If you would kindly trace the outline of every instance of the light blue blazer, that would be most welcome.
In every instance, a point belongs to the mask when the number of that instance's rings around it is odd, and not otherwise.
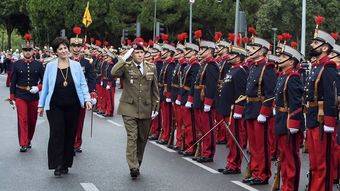
[[[39,101],[39,103],[38,107],[43,107],[45,111],[50,109],[50,102],[54,91],[56,80],[57,73],[58,69],[58,59],[54,59],[46,65],[45,71],[43,79],[43,84]],[[82,107],[84,107],[84,103],[88,101],[90,101],[90,96],[86,80],[81,66],[80,63],[73,60],[69,59],[70,70],[72,75],[76,90],[81,106]],[[62,99],[64,98],[59,98]]]

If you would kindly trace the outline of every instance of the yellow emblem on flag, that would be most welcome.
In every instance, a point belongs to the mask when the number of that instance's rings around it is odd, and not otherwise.
[[[86,27],[88,27],[92,22],[91,13],[90,15],[89,6],[89,2],[87,2],[87,4],[84,14],[82,22],[85,26]]]

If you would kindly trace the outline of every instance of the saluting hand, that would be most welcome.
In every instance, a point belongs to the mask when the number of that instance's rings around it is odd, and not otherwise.
[[[39,107],[37,111],[38,115],[41,117],[43,117],[44,109],[41,107]]]
[[[91,110],[92,108],[92,103],[90,102],[86,102],[86,108],[87,110]]]

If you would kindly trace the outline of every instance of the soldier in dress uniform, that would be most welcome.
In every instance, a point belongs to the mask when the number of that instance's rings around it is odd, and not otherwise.
[[[83,39],[78,37],[81,33],[81,28],[79,27],[75,27],[74,26],[73,31],[76,35],[76,37],[70,39],[70,45],[71,59],[76,61],[80,63],[84,73],[92,100],[92,104],[95,104],[97,95],[96,94],[95,90],[96,78],[93,65],[89,62],[89,60],[85,58],[82,51],[83,43]],[[75,139],[74,146],[75,152],[80,153],[82,152],[81,146],[82,144],[82,134],[86,110],[85,108],[81,108],[79,113],[78,124],[77,126]]]
[[[335,149],[334,146],[334,133],[336,126],[336,118],[338,114],[336,107],[336,85],[337,71],[335,62],[330,60],[329,55],[333,48],[336,40],[328,33],[319,29],[319,25],[321,25],[324,20],[324,18],[318,15],[315,19],[317,25],[313,39],[310,45],[310,56],[316,58],[316,62],[312,66],[311,71],[306,84],[306,106],[307,110],[306,112],[307,140],[310,163],[309,182],[308,191],[331,191],[333,187],[332,183],[334,175],[332,170],[334,164],[332,160]]]
[[[274,107],[272,115],[268,120],[269,130],[269,143],[271,160],[274,161],[276,161],[279,153],[278,148],[278,142],[277,138],[275,134],[275,118],[276,112]],[[271,63],[275,65],[276,67],[276,72],[277,76],[279,75],[278,68],[278,64],[280,63],[280,59],[278,56],[271,54],[270,53],[267,57],[269,63]],[[280,47],[279,44],[278,47]]]
[[[7,52],[5,60],[4,58],[4,63],[5,73],[7,73],[6,83],[6,87],[10,87],[10,84],[12,75],[12,71],[14,60],[13,56],[12,58],[12,53],[10,50],[9,52]]]
[[[130,174],[133,179],[140,175],[140,169],[151,123],[151,118],[158,116],[159,100],[159,95],[156,71],[154,64],[144,62],[144,52],[143,41],[141,38],[137,38],[134,42],[134,46],[123,56],[113,68],[111,73],[114,77],[118,77],[124,80],[125,83],[118,110],[118,114],[122,115],[127,134],[127,142],[126,157],[130,170]],[[132,61],[126,61],[132,54]]]
[[[184,42],[187,37],[187,33],[182,33],[177,36],[178,42],[176,48],[176,52],[174,56],[176,64],[176,66],[173,72],[173,75],[171,85],[171,94],[172,98],[174,115],[175,119],[176,135],[172,135],[175,136],[176,143],[173,148],[175,150],[179,151],[183,151],[184,147],[184,140],[183,117],[181,103],[182,102],[177,101],[178,94],[179,96],[180,94],[180,89],[182,85],[182,81],[183,71],[185,67],[188,63],[184,56],[185,50],[185,46],[181,43]]]
[[[150,52],[153,57],[153,64],[155,65],[157,74],[157,79],[160,79],[160,76],[163,65],[163,59],[161,58],[161,54],[163,50],[163,49],[159,44],[155,43],[153,43],[153,44],[149,49]],[[158,140],[160,133],[160,132],[162,128],[161,111],[159,111],[159,115],[158,115],[152,120],[150,134],[149,139],[152,140]],[[159,84],[159,92],[162,88]]]
[[[196,133],[197,139],[206,134],[208,134],[201,140],[201,146],[200,157],[196,158],[196,157],[192,158],[197,161],[202,163],[207,162],[213,162],[214,154],[215,156],[216,144],[215,135],[214,130],[210,131],[213,127],[213,119],[212,112],[214,105],[214,101],[216,94],[218,78],[219,68],[213,57],[216,46],[214,42],[208,41],[200,40],[200,45],[199,58],[201,63],[199,72],[197,74],[192,93],[194,93],[188,97],[188,102],[193,104],[195,119],[195,123]]]
[[[230,123],[229,128],[238,142],[242,145],[241,132],[243,128],[243,123],[242,118],[244,107],[245,99],[242,100],[239,98],[244,97],[246,88],[247,78],[247,71],[243,67],[243,63],[247,55],[247,50],[239,46],[230,45],[229,50],[229,57],[228,62],[230,63],[231,67],[227,72],[221,84],[221,88],[218,92],[218,96],[216,105],[216,109],[219,114],[225,119],[226,123]],[[218,171],[224,174],[239,174],[241,170],[242,157],[241,152],[232,138],[228,138],[227,146],[229,149],[229,153],[226,160],[226,167]]]
[[[217,91],[221,90],[222,89],[223,79],[224,79],[226,74],[229,70],[231,66],[228,60],[229,58],[228,52],[228,48],[231,44],[223,40],[221,40],[222,33],[218,32],[216,32],[214,38],[217,43],[217,56],[216,60],[219,66],[219,76],[218,80]],[[216,129],[216,133],[217,137],[216,138],[217,144],[225,144],[227,140],[226,137],[227,137],[226,132],[225,126],[222,122]],[[223,120],[223,116],[219,114],[219,112],[214,111],[214,119],[215,123],[217,123],[222,120]]]
[[[33,58],[33,45],[30,41],[32,36],[29,33],[25,34],[26,43],[22,45],[23,59],[16,61],[13,65],[12,76],[11,80],[10,93],[10,99],[15,105],[17,109],[18,121],[18,132],[20,148],[20,152],[25,152],[31,148],[31,142],[33,138],[34,133],[37,119],[37,112],[38,108],[39,92],[42,87],[42,82],[44,71],[42,64]]]
[[[274,91],[276,79],[275,67],[274,64],[268,63],[266,58],[268,50],[270,49],[270,43],[263,39],[255,36],[256,32],[254,28],[250,27],[249,32],[253,34],[251,41],[247,46],[248,54],[248,60],[252,60],[252,64],[249,68],[249,72],[246,89],[247,102],[245,106],[244,116],[243,116],[246,121],[248,139],[249,143],[249,150],[251,158],[250,161],[249,168],[252,173],[251,178],[246,178],[242,181],[252,185],[267,184],[271,174],[271,165],[268,138],[268,123],[267,119],[272,116],[272,110],[274,95]]]
[[[163,35],[162,34],[163,43],[162,48],[163,50],[162,55],[162,59],[164,59],[164,62],[163,67],[160,74],[159,85],[161,86],[160,90],[161,112],[162,127],[159,139],[156,143],[163,144],[168,144],[168,143],[172,129],[173,127],[174,129],[173,116],[174,114],[172,106],[171,84],[174,70],[176,65],[175,63],[175,59],[173,57],[176,51],[175,47],[171,45],[166,43],[167,41],[167,37]]]
[[[281,188],[282,191],[295,190],[299,190],[299,184],[301,163],[300,156],[300,144],[303,137],[304,128],[305,124],[304,120],[302,104],[303,86],[298,69],[298,65],[304,59],[301,53],[292,47],[287,45],[282,45],[278,53],[280,53],[278,67],[280,72],[277,81],[275,89],[275,132],[277,136],[280,153],[279,157],[281,166],[282,187]]]
[[[181,115],[179,116],[182,121],[183,128],[184,146],[183,151],[179,151],[179,154],[183,154],[183,156],[194,156],[195,147],[191,147],[196,140],[195,119],[194,115],[194,111],[192,107],[192,103],[188,102],[188,98],[192,93],[190,92],[194,90],[194,84],[198,71],[200,67],[197,57],[197,53],[199,52],[199,48],[196,44],[190,43],[185,43],[185,57],[187,64],[183,70],[183,74],[181,77],[182,85],[181,83],[180,91],[175,102],[181,104]]]
[[[333,61],[336,63],[337,67],[337,71],[338,73],[336,82],[337,88],[337,102],[336,100],[337,106],[337,110],[338,114],[337,119],[337,126],[339,127],[340,121],[339,117],[340,105],[340,46],[336,44],[335,44],[332,51],[329,56],[331,61]],[[339,184],[340,176],[340,128],[338,128],[337,127],[335,148],[334,159],[334,184]]]

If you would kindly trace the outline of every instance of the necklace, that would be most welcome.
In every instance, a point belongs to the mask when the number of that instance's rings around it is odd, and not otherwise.
[[[65,88],[68,84],[67,80],[68,76],[68,71],[69,67],[66,68],[66,72],[65,76],[62,70],[62,69],[59,68],[63,78],[64,80],[63,85]]]

